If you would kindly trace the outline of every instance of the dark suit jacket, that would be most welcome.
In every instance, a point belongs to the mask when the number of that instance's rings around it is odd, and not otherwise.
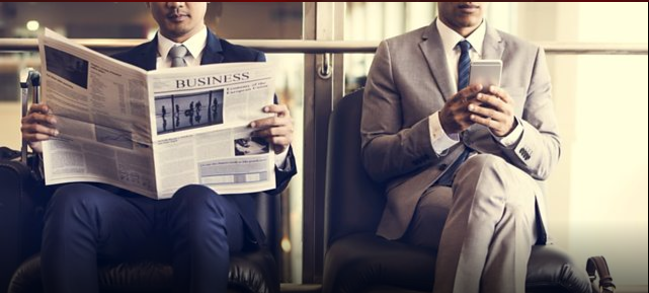
[[[234,62],[265,62],[265,57],[264,53],[256,50],[232,44],[208,31],[207,43],[204,49],[201,64],[229,63]],[[112,56],[117,59],[149,71],[150,70],[156,70],[157,48],[158,41],[157,36],[151,41],[140,45],[127,51]],[[265,239],[263,232],[256,218],[256,208],[253,194],[243,194],[241,195],[227,196],[228,199],[234,201],[240,209],[240,213],[252,235],[254,242],[263,243]],[[274,195],[280,193],[288,184],[292,176],[296,174],[296,165],[292,150],[293,149],[289,149],[287,159],[288,171],[281,171],[275,168],[276,178],[276,189],[265,192]],[[275,96],[275,104],[278,100]]]

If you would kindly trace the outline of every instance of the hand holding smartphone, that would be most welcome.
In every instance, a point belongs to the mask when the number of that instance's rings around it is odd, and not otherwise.
[[[500,83],[502,68],[502,60],[492,59],[494,60],[480,60],[472,61],[470,69],[470,77],[469,84],[482,84],[484,92],[489,86],[494,85],[500,87]]]

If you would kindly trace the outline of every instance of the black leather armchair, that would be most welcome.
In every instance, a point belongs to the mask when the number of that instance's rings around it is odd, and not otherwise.
[[[0,161],[0,292],[19,293],[39,293],[43,291],[40,270],[40,259],[38,255],[44,208],[51,191],[33,178],[26,166],[14,161]],[[279,225],[277,224],[279,203],[279,197],[262,194],[257,197],[258,217],[267,236],[270,247],[255,251],[231,255],[228,292],[253,293],[278,293],[280,289],[278,267],[275,261],[277,238]],[[101,266],[99,274],[101,292],[169,292],[172,280],[172,270],[170,264],[147,262],[142,262]]]
[[[323,293],[432,292],[436,256],[436,252],[381,238],[374,234],[378,225],[385,203],[382,186],[372,181],[364,171],[360,155],[360,138],[359,131],[363,91],[359,90],[345,97],[340,101],[330,117],[327,169],[325,225],[325,259]],[[527,292],[563,292],[578,293],[595,292],[585,271],[579,269],[566,254],[554,246],[534,246],[528,267],[527,284]]]

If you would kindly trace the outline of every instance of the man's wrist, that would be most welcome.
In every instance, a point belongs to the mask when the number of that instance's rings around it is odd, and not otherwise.
[[[281,153],[275,155],[275,165],[280,171],[284,171],[287,169],[288,153],[290,147],[286,147]]]
[[[513,126],[509,133],[503,136],[497,136],[490,130],[492,137],[499,143],[506,148],[510,148],[514,146],[519,140],[523,133],[523,127],[522,122],[521,124],[515,116],[514,119]]]
[[[451,147],[459,142],[459,134],[447,134],[443,127],[441,123],[440,115],[441,111],[438,111],[429,116],[429,130],[431,145],[434,151],[438,155],[445,155],[446,151]]]

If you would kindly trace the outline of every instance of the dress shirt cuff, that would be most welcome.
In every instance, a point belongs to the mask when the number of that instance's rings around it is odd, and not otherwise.
[[[502,137],[499,137],[494,134],[490,131],[495,140],[503,146],[507,148],[513,148],[522,136],[524,128],[522,124],[517,120],[519,119],[515,117],[514,123],[515,123],[514,129],[507,135]]]
[[[433,149],[437,155],[445,155],[447,150],[451,147],[459,142],[459,134],[446,134],[443,128],[439,119],[439,111],[438,111],[429,116],[429,131],[430,135],[431,145]]]
[[[275,155],[275,166],[281,171],[288,171],[290,170],[285,170],[290,167],[288,163],[287,162],[287,157],[289,149],[289,147],[286,147],[283,152]]]

